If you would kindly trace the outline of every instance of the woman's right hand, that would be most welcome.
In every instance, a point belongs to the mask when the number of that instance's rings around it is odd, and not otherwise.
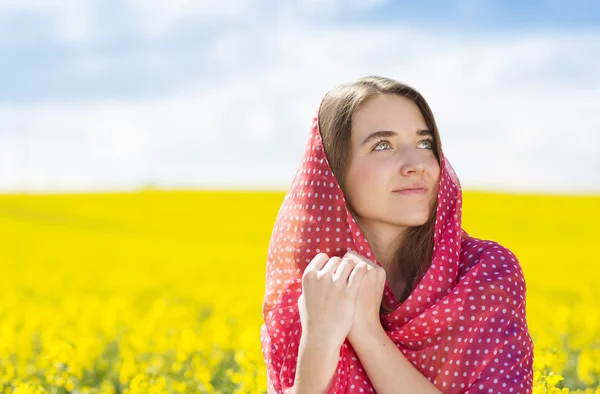
[[[313,341],[318,340],[324,345],[330,344],[341,347],[349,332],[353,322],[357,294],[364,274],[367,268],[366,263],[347,258],[334,257],[330,258],[324,253],[319,253],[307,266],[302,277],[302,293],[298,300],[298,304],[303,336],[308,336]]]

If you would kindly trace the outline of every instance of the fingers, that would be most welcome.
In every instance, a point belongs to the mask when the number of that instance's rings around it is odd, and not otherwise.
[[[331,258],[330,258],[322,269],[321,271],[324,273],[328,273],[332,275],[335,273],[341,263],[342,259],[339,257],[333,257]]]
[[[362,273],[369,271],[375,268],[380,268],[378,265],[368,259],[353,251],[349,250],[342,258],[336,256],[331,258],[325,253],[320,253],[316,255],[304,271],[312,276],[319,277],[323,274],[329,274],[336,281],[343,281],[350,286],[350,279],[352,276],[354,285],[359,284],[362,279]]]
[[[329,256],[325,253],[318,253],[313,259],[307,266],[304,272],[309,271],[317,271],[321,270],[328,261],[329,260]]]
[[[348,281],[348,277],[352,269],[356,266],[356,262],[351,259],[347,257],[343,257],[341,261],[334,274],[334,280],[338,281],[342,281],[346,284]]]
[[[368,267],[365,263],[359,263],[354,266],[351,272],[348,279],[348,287],[353,293],[355,292],[357,293],[365,273]]]
[[[345,257],[349,257],[354,259],[358,262],[359,261],[361,261],[374,268],[379,267],[377,264],[365,257],[352,250],[348,250],[344,256]]]

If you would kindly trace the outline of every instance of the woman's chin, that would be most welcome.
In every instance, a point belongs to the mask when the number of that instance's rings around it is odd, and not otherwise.
[[[403,227],[415,227],[424,225],[428,221],[428,216],[424,215],[411,215],[398,216],[392,219],[392,221],[395,225]]]

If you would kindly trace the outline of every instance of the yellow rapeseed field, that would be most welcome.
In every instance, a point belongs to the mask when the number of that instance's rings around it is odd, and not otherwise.
[[[248,192],[148,191],[117,194],[41,195],[0,195],[0,387],[3,393],[265,393],[266,375],[259,342],[266,253],[272,226],[285,193]],[[496,240],[513,251],[522,263],[528,285],[528,319],[535,346],[535,393],[600,393],[600,197],[521,196],[464,192],[464,228],[474,237]]]

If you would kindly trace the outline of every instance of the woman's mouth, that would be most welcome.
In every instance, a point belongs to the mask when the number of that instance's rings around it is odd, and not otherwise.
[[[419,189],[412,189],[396,190],[392,192],[394,193],[404,195],[421,195],[426,193],[427,189],[421,188],[417,188]]]

